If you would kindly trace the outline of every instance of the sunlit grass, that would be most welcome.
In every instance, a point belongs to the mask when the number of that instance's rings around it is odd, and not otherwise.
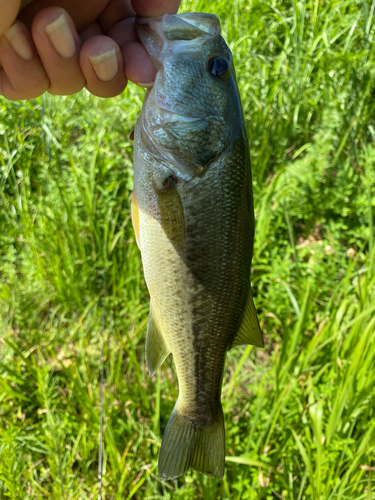
[[[45,96],[32,102],[0,103],[0,498],[22,499],[41,498],[82,499],[97,498],[100,345],[103,337],[105,348],[105,400],[104,499],[264,499],[323,500],[375,498],[374,468],[375,438],[375,272],[374,209],[375,204],[374,1],[310,2],[208,1],[183,2],[183,9],[217,12],[234,56],[251,145],[255,200],[256,236],[252,281],[267,346],[264,350],[241,346],[229,352],[223,390],[227,451],[226,472],[223,483],[195,474],[164,484],[157,478],[157,459],[163,431],[178,394],[172,359],[168,359],[158,375],[150,379],[145,366],[144,347],[148,297],[130,218],[130,195],[132,188],[132,144],[129,138],[139,112],[144,92],[131,86],[117,99],[101,100],[83,93],[67,98]],[[101,325],[105,265],[107,321],[104,334]]]

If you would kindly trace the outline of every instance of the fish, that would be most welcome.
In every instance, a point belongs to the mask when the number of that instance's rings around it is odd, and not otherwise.
[[[191,469],[207,475],[223,477],[225,457],[225,435],[221,393],[226,354],[233,346],[248,344],[263,348],[263,339],[252,295],[250,276],[254,237],[254,214],[249,146],[231,51],[221,35],[220,21],[216,15],[203,13],[185,13],[154,18],[136,18],[137,33],[157,69],[156,82],[147,90],[134,135],[134,187],[131,210],[136,240],[141,253],[144,274],[150,297],[150,307],[145,346],[145,356],[150,376],[154,375],[167,356],[172,353],[178,379],[179,395],[164,432],[158,462],[159,474],[162,480],[176,479]]]

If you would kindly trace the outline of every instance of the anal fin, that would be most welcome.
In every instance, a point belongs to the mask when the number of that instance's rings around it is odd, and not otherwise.
[[[150,312],[148,322],[146,341],[146,362],[151,376],[153,376],[157,370],[161,365],[169,354],[171,352],[164,337],[162,332],[158,326],[155,320],[155,316],[153,312],[152,303],[150,305]]]
[[[251,287],[250,285],[249,293],[246,305],[244,314],[241,325],[235,337],[233,342],[232,347],[238,345],[250,344],[259,347],[264,347],[262,332],[259,323],[252,295]]]

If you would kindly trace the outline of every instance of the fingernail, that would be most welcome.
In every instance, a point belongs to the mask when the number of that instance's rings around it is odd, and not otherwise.
[[[54,48],[58,54],[62,57],[66,59],[73,57],[76,53],[76,43],[73,34],[69,25],[66,17],[64,13],[60,15],[60,17],[53,22],[45,26],[45,31],[49,38]]]
[[[151,82],[147,83],[143,82],[135,82],[138,86],[148,88],[152,88],[155,82]]]
[[[111,80],[117,75],[118,69],[118,62],[115,48],[110,50],[99,55],[89,57],[92,64],[94,70],[99,80],[106,82]]]
[[[24,60],[29,61],[33,58],[33,52],[29,41],[27,37],[19,24],[16,23],[10,27],[4,34],[7,39],[15,52]]]

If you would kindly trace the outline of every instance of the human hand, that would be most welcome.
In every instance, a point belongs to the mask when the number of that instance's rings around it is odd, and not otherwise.
[[[139,43],[134,27],[134,18],[135,14],[145,17],[154,17],[169,13],[176,13],[181,0],[23,0],[0,0],[0,94],[11,100],[28,99],[36,97],[46,92],[57,95],[66,95],[75,93],[86,87],[92,94],[102,97],[111,97],[123,92],[128,80],[143,86],[152,83],[155,77],[156,70],[143,46]]]

